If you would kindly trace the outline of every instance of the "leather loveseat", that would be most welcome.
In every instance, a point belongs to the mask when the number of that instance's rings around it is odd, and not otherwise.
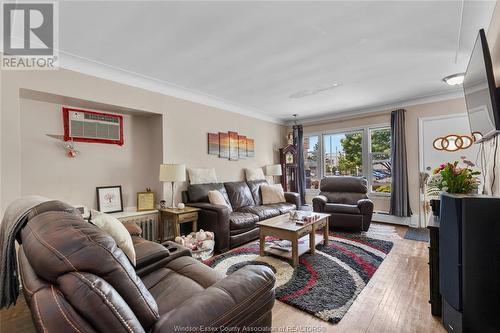
[[[240,331],[269,331],[271,324],[271,312],[274,302],[274,275],[269,268],[262,266],[246,266],[225,278],[212,269],[192,258],[188,250],[173,243],[162,245],[134,237],[137,260],[135,269],[111,237],[95,226],[87,222],[69,206],[59,202],[47,202],[36,207],[30,215],[27,223],[21,233],[19,256],[19,262],[24,295],[30,308],[37,332],[166,332],[191,332],[223,330]]]
[[[263,205],[260,188],[261,184],[268,184],[264,179],[257,181],[247,181],[189,185],[188,190],[183,192],[183,202],[189,206],[201,208],[198,220],[198,228],[215,232],[215,247],[218,252],[223,252],[258,238],[259,230],[256,223],[288,212],[300,206],[300,198],[297,193],[285,192],[286,203]],[[208,192],[212,190],[217,190],[221,193],[231,208],[221,205],[209,204]]]
[[[320,187],[320,195],[313,198],[313,210],[316,212],[330,213],[331,215],[329,227],[333,229],[338,228],[343,228],[356,229],[366,231],[368,230],[371,222],[373,211],[373,202],[367,198],[367,182],[365,178],[359,177],[337,176],[321,178]]]

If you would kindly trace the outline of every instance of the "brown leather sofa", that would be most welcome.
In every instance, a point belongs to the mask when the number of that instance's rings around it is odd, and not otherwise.
[[[367,198],[367,182],[365,178],[360,177],[338,176],[321,178],[320,187],[320,195],[313,198],[313,210],[316,212],[322,212],[331,214],[329,225],[331,229],[341,228],[368,230],[371,222],[373,211],[373,202]]]
[[[192,258],[187,250],[174,243],[162,245],[134,237],[137,260],[135,269],[111,237],[95,226],[87,222],[69,206],[50,202],[37,206],[21,233],[19,256],[19,262],[24,295],[30,308],[37,332],[167,332],[184,331],[189,332],[212,331],[216,328],[256,331],[269,331],[271,324],[271,312],[274,302],[274,274],[269,268],[262,266],[246,266],[225,278],[207,266]]]
[[[201,208],[198,220],[198,228],[214,232],[215,234],[215,247],[218,252],[224,252],[245,243],[258,238],[259,234],[259,230],[256,224],[257,222],[286,213],[299,207],[300,203],[299,193],[285,192],[286,203],[263,205],[261,196],[260,185],[268,183],[264,180],[258,181],[247,181],[190,185],[188,186],[188,190],[182,193],[183,202],[189,206]],[[214,205],[209,203],[208,194],[212,190],[219,190],[231,207],[230,209],[222,205]]]

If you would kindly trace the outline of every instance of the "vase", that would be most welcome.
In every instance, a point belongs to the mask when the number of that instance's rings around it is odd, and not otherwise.
[[[436,199],[431,199],[430,202],[431,207],[432,211],[435,216],[439,217],[440,211],[440,200]]]

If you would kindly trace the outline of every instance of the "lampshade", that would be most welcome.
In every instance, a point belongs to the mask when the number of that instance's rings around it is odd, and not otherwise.
[[[161,181],[167,181],[171,182],[180,181],[186,181],[186,169],[184,164],[161,164],[160,166],[159,179]]]
[[[270,165],[266,166],[265,170],[266,176],[281,176],[282,174],[281,164],[276,164],[274,165]]]

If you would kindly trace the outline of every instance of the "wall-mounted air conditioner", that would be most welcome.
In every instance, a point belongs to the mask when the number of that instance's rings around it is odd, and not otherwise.
[[[64,135],[64,140],[69,141],[70,140],[84,142],[93,142],[113,144],[123,145],[123,116],[119,115],[71,108],[63,107]]]

